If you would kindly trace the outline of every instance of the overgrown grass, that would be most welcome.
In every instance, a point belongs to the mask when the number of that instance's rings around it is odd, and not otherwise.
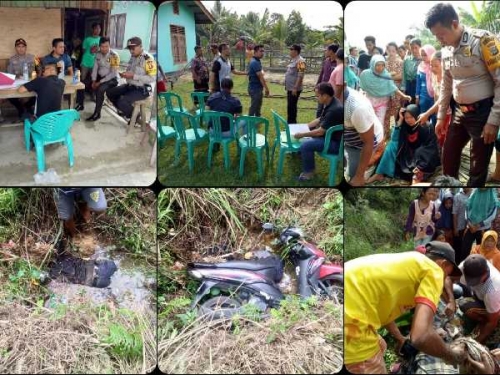
[[[167,373],[337,373],[342,367],[342,307],[327,301],[320,302],[313,297],[304,301],[295,296],[283,301],[280,309],[271,309],[271,318],[264,320],[259,319],[251,309],[244,310],[242,315],[215,321],[207,321],[199,318],[185,307],[188,303],[187,299],[178,298],[170,302],[170,319],[159,329],[159,368]]]
[[[382,188],[380,189],[364,189],[350,190],[345,198],[345,250],[344,255],[346,261],[362,256],[377,253],[396,253],[413,249],[413,240],[404,241],[404,231],[410,203],[418,196],[420,189],[414,188]]]
[[[296,154],[286,156],[283,174],[280,179],[276,177],[279,149],[277,148],[274,160],[269,165],[265,165],[264,176],[262,180],[258,180],[256,158],[252,152],[246,156],[245,172],[242,178],[239,177],[239,156],[236,145],[231,145],[231,167],[229,171],[225,170],[223,164],[223,152],[214,153],[211,170],[207,168],[208,142],[195,148],[195,168],[193,173],[189,173],[186,147],[182,146],[180,163],[174,167],[174,149],[175,141],[170,139],[158,153],[158,178],[163,185],[169,186],[327,186],[329,166],[328,162],[316,156],[316,175],[313,180],[306,182],[299,182],[297,178],[302,170],[301,158]],[[268,142],[272,145],[275,138],[274,124],[271,109],[276,111],[285,118],[287,113],[286,92],[283,85],[272,83],[268,83],[271,94],[285,97],[264,98],[261,116],[269,120],[270,125],[269,129]],[[308,123],[315,118],[317,103],[314,97],[313,87],[309,87],[304,90],[299,101],[297,122],[302,123]],[[234,85],[233,94],[240,98],[243,106],[243,114],[247,114],[250,106],[250,99],[247,93],[247,78],[240,76],[233,76]],[[173,91],[181,96],[185,107],[192,108],[192,103],[189,93],[193,91],[192,81],[184,78],[175,86]],[[342,163],[339,163],[338,173],[339,181],[342,175]],[[158,111],[160,119],[164,120],[164,114],[161,106]]]

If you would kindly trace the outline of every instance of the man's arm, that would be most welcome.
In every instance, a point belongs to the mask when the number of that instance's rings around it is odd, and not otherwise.
[[[479,324],[479,334],[477,338],[476,339],[479,343],[484,344],[489,335],[496,329],[500,316],[500,309],[498,312],[494,313],[488,313],[487,316],[487,321]]]
[[[446,117],[447,110],[449,106],[452,95],[452,85],[453,79],[449,70],[444,70],[444,60],[443,62],[443,75],[441,85],[441,89],[439,95],[439,108],[437,116],[437,120],[444,120]]]
[[[411,344],[417,349],[429,355],[444,359],[447,363],[456,364],[463,362],[466,358],[466,354],[463,348],[451,349],[436,332],[433,327],[434,312],[430,306],[419,302],[416,306],[411,328],[410,339]]]
[[[494,48],[498,51],[500,48],[500,40],[495,36],[490,36],[487,38],[492,38],[492,41],[485,44],[482,43],[483,39],[487,36],[483,36],[481,39],[481,55],[490,74],[494,85],[494,92],[493,105],[491,108],[486,124],[483,131],[484,141],[486,143],[493,143],[496,139],[500,123],[500,62],[497,55],[493,55],[491,43],[493,43]]]
[[[26,87],[23,85],[19,87],[17,91],[20,93],[24,93],[29,92],[28,88],[27,90]]]
[[[269,89],[268,87],[262,71],[262,70],[256,73],[256,74],[265,90],[266,95],[269,95]]]
[[[399,352],[406,339],[401,333],[395,322],[395,320],[384,327],[398,343],[396,348],[397,350],[395,351]]]

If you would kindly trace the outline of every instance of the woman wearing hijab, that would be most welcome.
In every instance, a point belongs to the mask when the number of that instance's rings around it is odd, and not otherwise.
[[[450,192],[446,192],[442,198],[442,202],[439,207],[439,211],[441,215],[440,219],[436,223],[436,230],[439,230],[443,232],[445,237],[445,242],[448,242],[453,247],[453,211],[452,213],[453,205],[453,194]]]
[[[477,245],[471,250],[471,254],[478,254],[483,255],[486,259],[492,263],[494,267],[500,271],[500,251],[497,246],[498,238],[497,232],[493,230],[489,230],[484,233],[482,239],[481,245]]]
[[[406,100],[411,100],[411,97],[400,91],[386,68],[386,63],[384,57],[378,54],[377,55],[373,55],[370,61],[370,68],[363,71],[360,76],[360,88],[366,92],[366,96],[370,101],[380,122],[384,125],[384,134],[390,134],[389,130],[384,123],[386,113],[392,95],[396,95]]]
[[[481,243],[483,233],[491,229],[492,223],[496,216],[498,202],[495,189],[491,188],[477,188],[471,195],[467,201],[466,206],[466,218],[467,226],[465,230],[461,249],[457,254],[457,262],[462,262],[470,254],[472,245],[475,240],[478,245]]]
[[[418,67],[417,73],[416,92],[416,105],[420,107],[420,112],[424,113],[432,107],[434,103],[434,89],[432,83],[432,77],[430,61],[431,57],[436,51],[434,47],[427,44],[422,47],[420,51],[422,60]],[[433,121],[434,117],[430,120]]]
[[[398,123],[393,132],[391,140],[384,153],[374,176],[367,181],[370,182],[384,180],[384,176],[397,177],[415,183],[419,183],[425,181],[428,177],[434,173],[436,168],[440,165],[439,151],[436,136],[432,128],[427,123],[422,124],[417,121],[419,110],[416,105],[411,104],[400,110]]]

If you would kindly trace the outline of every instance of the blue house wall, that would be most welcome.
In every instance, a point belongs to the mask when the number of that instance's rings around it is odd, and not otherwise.
[[[184,67],[195,55],[194,48],[196,44],[195,18],[193,12],[179,0],[179,15],[173,15],[173,2],[161,4],[158,10],[158,60],[165,73],[178,71]],[[174,64],[171,41],[170,30],[170,25],[180,26],[185,28],[187,61],[180,64]]]
[[[144,50],[149,52],[155,8],[154,4],[148,1],[128,1],[124,2],[120,1],[115,1],[111,11],[111,15],[126,13],[126,19],[123,49],[115,50],[119,55],[122,64],[127,64],[131,56],[129,51],[125,48],[127,40],[132,37],[140,37],[142,41]]]

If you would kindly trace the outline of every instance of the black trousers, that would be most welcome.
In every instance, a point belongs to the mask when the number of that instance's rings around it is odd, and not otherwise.
[[[474,233],[471,232],[467,229],[465,229],[464,234],[462,240],[461,248],[458,254],[456,254],[456,263],[457,265],[470,255],[472,245],[474,241],[479,245],[481,242],[484,231],[483,230],[479,230]]]
[[[287,120],[288,124],[296,124],[297,122],[297,106],[300,95],[302,91],[301,89],[301,91],[297,91],[297,95],[296,96],[292,95],[292,91],[287,91]]]
[[[17,98],[11,98],[7,100],[17,109],[19,117],[22,117],[24,112],[29,112],[36,102],[36,97],[32,97],[25,103],[21,102],[21,100]]]
[[[126,84],[109,89],[106,93],[109,99],[117,109],[121,111],[126,117],[130,118],[132,114],[133,110],[133,103],[136,101],[145,99],[149,96],[149,92],[144,88]]]
[[[99,86],[95,91],[96,95],[96,106],[94,112],[96,114],[100,114],[103,105],[104,99],[104,94],[109,90],[117,86],[118,84],[117,80],[118,79],[114,78],[101,84]]]
[[[469,179],[467,183],[468,186],[484,186],[486,181],[490,159],[493,151],[494,143],[485,145],[481,135],[488,118],[492,104],[492,99],[486,99],[479,102],[476,110],[464,114],[460,109],[458,105],[454,105],[452,122],[449,127],[442,154],[443,174],[458,178],[462,151],[466,144],[471,140]]]

